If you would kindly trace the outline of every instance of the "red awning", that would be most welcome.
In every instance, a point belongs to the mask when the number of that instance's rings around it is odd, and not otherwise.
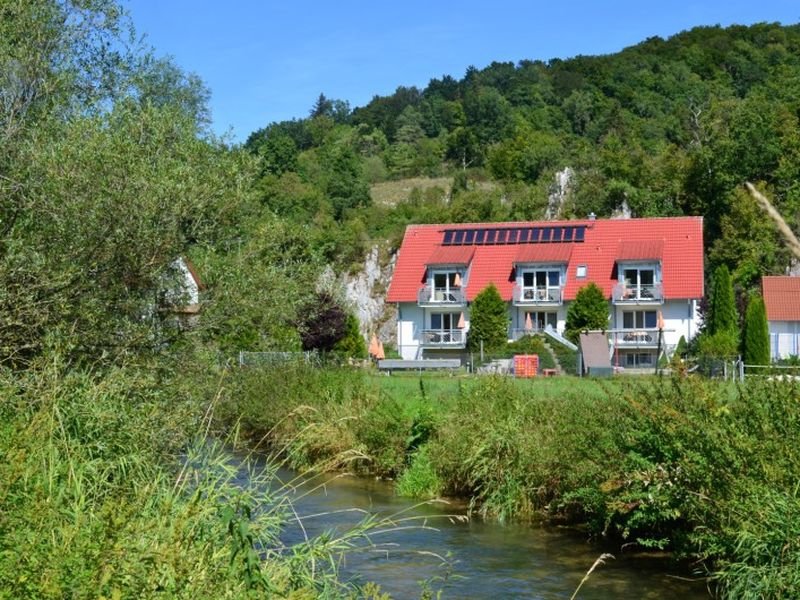
[[[518,250],[514,260],[514,264],[535,263],[565,263],[569,261],[573,248],[573,244],[569,243],[555,243],[551,244],[531,244],[521,245]]]
[[[645,260],[662,260],[664,242],[661,240],[648,240],[646,241],[621,241],[617,252],[616,261],[622,261]]]
[[[433,253],[426,263],[426,265],[468,265],[472,259],[475,249],[473,246],[441,246],[434,249]]]

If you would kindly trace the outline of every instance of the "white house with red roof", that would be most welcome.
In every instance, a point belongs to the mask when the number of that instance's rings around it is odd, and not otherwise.
[[[662,345],[675,347],[682,335],[688,340],[696,334],[699,324],[697,306],[703,295],[703,224],[701,217],[527,222],[407,226],[386,300],[398,307],[397,344],[400,355],[407,360],[463,354],[469,329],[469,310],[472,299],[492,282],[509,306],[509,341],[545,328],[563,332],[568,307],[580,288],[594,281],[609,299],[609,329],[616,332],[612,337],[616,364],[625,367],[650,367],[657,358],[659,316],[664,321]]]
[[[800,277],[790,276],[764,276],[762,280],[762,293],[765,304],[770,338],[771,356],[773,360],[785,359],[791,356],[800,356]]]

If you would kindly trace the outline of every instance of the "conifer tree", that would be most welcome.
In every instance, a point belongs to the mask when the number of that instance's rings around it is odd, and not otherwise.
[[[476,296],[471,306],[470,327],[468,345],[471,350],[478,350],[482,341],[486,350],[494,350],[502,347],[508,340],[508,329],[509,319],[507,306],[494,284],[490,284]]]
[[[738,315],[736,309],[734,293],[730,273],[727,266],[723,265],[715,269],[706,328],[708,334],[712,335],[722,332],[738,333]]]
[[[743,356],[746,364],[759,365],[768,365],[770,361],[770,351],[769,334],[764,301],[759,295],[751,299],[747,307],[745,315],[743,338]]]
[[[593,281],[579,290],[574,301],[570,303],[567,313],[566,326],[566,337],[577,343],[580,331],[585,330],[599,329],[604,330],[608,328],[609,310],[608,301],[600,288]]]

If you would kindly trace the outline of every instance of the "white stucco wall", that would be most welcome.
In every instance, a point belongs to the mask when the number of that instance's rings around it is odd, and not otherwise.
[[[688,341],[698,332],[699,322],[696,300],[670,300],[661,305],[633,307],[634,306],[617,306],[609,303],[609,313],[611,317],[608,327],[613,329],[622,328],[623,319],[622,313],[629,310],[661,310],[665,326],[664,343],[668,348],[676,346],[682,335]],[[434,312],[459,312],[463,310],[465,318],[465,335],[469,329],[469,308],[444,307],[440,308],[423,308],[414,303],[399,303],[398,308],[397,339],[398,351],[404,360],[422,359],[423,355],[420,345],[421,331],[430,328],[430,315]],[[510,330],[525,329],[525,312],[539,310],[533,307],[516,307],[509,302]],[[557,315],[557,330],[563,332],[565,327],[567,310],[569,302],[565,302],[562,306],[557,307],[541,308],[545,311],[555,311]],[[800,334],[800,323],[796,323],[797,333]]]
[[[642,305],[638,306],[628,305],[622,306],[614,304],[610,328],[623,329],[623,312],[649,310],[661,311],[664,321],[665,330],[664,335],[664,343],[671,348],[677,345],[682,335],[688,341],[697,333],[699,326],[699,318],[696,300],[668,300],[660,305]]]
[[[413,360],[423,358],[423,350],[420,345],[422,331],[431,328],[430,317],[431,313],[458,313],[463,311],[465,319],[464,335],[469,331],[469,309],[465,307],[444,307],[438,308],[420,307],[415,303],[398,303],[397,346],[398,352],[404,360]]]
[[[800,355],[800,321],[768,321],[768,328],[770,335],[770,352],[773,360],[789,358],[794,355]]]

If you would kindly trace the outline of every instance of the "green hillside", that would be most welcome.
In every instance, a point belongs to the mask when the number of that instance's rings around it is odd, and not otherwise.
[[[800,206],[800,133],[800,25],[760,24],[748,27],[699,27],[666,39],[652,38],[612,55],[492,64],[483,69],[469,68],[461,80],[448,75],[430,81],[424,89],[404,87],[352,110],[346,103],[320,96],[306,119],[271,124],[251,134],[245,147],[262,159],[263,202],[292,220],[313,218],[343,238],[326,256],[342,262],[354,254],[350,244],[381,236],[397,237],[397,229],[410,222],[443,221],[482,221],[541,218],[555,172],[569,166],[576,176],[561,217],[581,217],[592,212],[604,217],[625,203],[635,216],[701,215],[705,217],[709,265],[728,264],[738,285],[752,288],[761,274],[782,271],[788,260],[769,224],[764,223],[742,190],[743,181],[760,182],[792,225],[797,223]],[[383,202],[371,209],[366,185],[411,177],[454,178],[452,204],[444,205],[439,194],[422,189],[388,212]],[[495,189],[473,183],[490,180],[501,184]]]

